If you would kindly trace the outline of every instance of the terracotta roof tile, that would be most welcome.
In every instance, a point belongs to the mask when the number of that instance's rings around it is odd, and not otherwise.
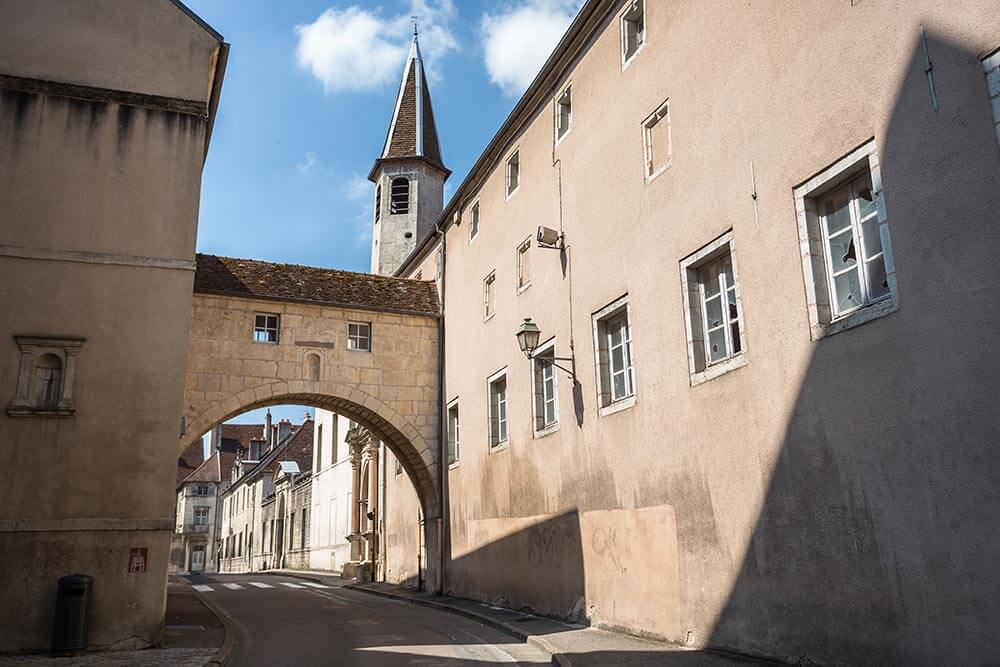
[[[196,470],[204,461],[204,446],[202,440],[199,439],[184,450],[178,459],[177,476],[177,483],[178,485]]]
[[[193,292],[312,303],[361,309],[394,311],[435,316],[439,311],[438,293],[434,282],[405,279],[331,269],[198,254]]]

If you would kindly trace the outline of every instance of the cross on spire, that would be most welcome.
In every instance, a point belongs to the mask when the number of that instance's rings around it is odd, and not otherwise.
[[[413,34],[415,38],[418,34],[418,21],[420,17],[417,15],[413,15],[410,17],[413,23]]]

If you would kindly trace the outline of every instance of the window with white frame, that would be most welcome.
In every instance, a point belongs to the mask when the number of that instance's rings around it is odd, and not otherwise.
[[[508,158],[506,165],[506,192],[508,198],[518,189],[520,172],[519,165],[519,150],[515,150],[512,155]]]
[[[508,416],[507,385],[506,368],[488,379],[489,425],[490,447],[495,448],[505,445],[508,441]]]
[[[625,295],[593,315],[595,342],[596,360],[598,371],[598,395],[601,414],[606,414],[634,403],[635,390],[632,351],[632,339],[627,298]]]
[[[199,506],[194,508],[194,526],[208,526],[209,508],[204,506]]]
[[[448,461],[449,465],[455,464],[459,460],[460,454],[460,432],[459,407],[457,399],[448,404],[447,420],[448,418]]]
[[[555,104],[555,133],[557,142],[563,138],[571,129],[572,121],[572,101],[571,86],[567,85],[560,94],[556,97]]]
[[[206,496],[211,495],[211,487],[206,484],[200,484],[196,486],[195,495],[202,496]]]
[[[391,180],[390,185],[390,214],[392,215],[409,213],[410,199],[410,180],[406,177],[396,177]]]
[[[633,0],[621,15],[621,38],[623,67],[629,63],[639,51],[645,42],[645,29],[644,6],[643,0]]]
[[[526,289],[531,283],[531,256],[530,254],[531,240],[530,236],[520,244],[517,249],[517,284],[518,292]]]
[[[816,339],[860,324],[898,309],[895,274],[875,143],[872,139],[794,191],[812,337]]]
[[[257,313],[255,315],[254,342],[277,343],[279,332],[279,315],[275,314]]]
[[[685,309],[689,364],[691,371],[691,384],[695,385],[746,364],[745,338],[731,230],[680,262]]]
[[[554,339],[538,347],[532,358],[534,409],[534,428],[536,435],[555,429],[558,425],[557,377],[555,363],[555,343]]]
[[[323,451],[324,447],[323,432],[323,424],[319,424],[317,427],[317,433],[315,446],[316,454],[316,471],[319,472],[323,470]]]
[[[490,319],[495,314],[495,271],[487,275],[483,282],[484,314],[484,320]]]
[[[671,133],[669,111],[669,101],[665,101],[655,112],[645,119],[642,125],[645,167],[645,176],[647,181],[654,178],[670,166],[672,159]]]
[[[480,223],[480,204],[477,200],[472,206],[470,212],[469,238],[470,242],[478,235]]]
[[[348,325],[348,349],[358,351],[371,351],[371,327],[370,323],[350,322]]]

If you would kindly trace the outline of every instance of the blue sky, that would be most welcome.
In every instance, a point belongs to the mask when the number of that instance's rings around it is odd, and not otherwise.
[[[420,15],[420,37],[445,163],[453,172],[445,196],[450,196],[516,102],[578,10],[583,0],[390,0],[380,4],[331,0],[187,0],[187,5],[222,34],[231,46],[221,103],[203,179],[197,248],[199,252],[364,271],[369,269],[372,189],[365,176],[382,147],[412,32],[409,16]],[[302,407],[272,408],[273,415],[301,421]],[[233,421],[262,421],[261,410]]]

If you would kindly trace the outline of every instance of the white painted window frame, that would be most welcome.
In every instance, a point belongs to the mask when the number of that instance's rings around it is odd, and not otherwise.
[[[899,292],[886,211],[876,140],[872,138],[802,184],[793,189],[811,340],[817,340],[842,332],[899,310]],[[866,168],[870,172],[877,213],[889,295],[864,307],[856,309],[838,317],[834,317],[824,236],[817,204],[826,194],[861,174]]]
[[[641,126],[644,162],[644,178],[647,185],[672,166],[672,125],[670,115],[670,102],[668,98],[651,114],[644,119]],[[666,122],[667,145],[664,163],[654,170],[653,160],[652,129],[661,122]]]
[[[484,317],[484,322],[493,318],[496,312],[496,293],[495,280],[496,282],[495,270],[493,270],[483,279]],[[490,296],[492,295],[492,309]]]
[[[557,431],[560,427],[559,386],[557,369],[553,363],[543,361],[543,356],[548,355],[555,356],[555,337],[538,346],[532,356],[532,406],[533,430],[534,438],[541,438]],[[554,421],[550,423],[545,423],[545,407],[549,402],[553,403]],[[545,390],[545,376],[547,372],[551,373],[552,385],[552,394],[550,397]]]
[[[275,345],[279,344],[281,339],[280,328],[281,315],[277,313],[255,312],[254,317],[253,342],[262,344]],[[266,332],[274,331],[274,340],[258,340],[257,336],[258,332]],[[257,317],[265,317],[265,323],[263,327],[257,325]],[[270,327],[270,321],[266,318],[274,318],[274,327]]]
[[[620,49],[621,64],[621,68],[623,72],[637,57],[643,50],[648,40],[648,27],[645,13],[644,0],[631,0],[619,14]],[[627,49],[626,14],[630,13],[637,6],[642,8],[643,22],[642,39],[636,49],[631,55],[627,55]]]
[[[519,146],[509,153],[505,161],[505,200],[510,200],[516,194],[520,187],[522,180],[522,172],[519,154]],[[513,190],[511,187],[511,164],[516,160],[517,168],[517,180]]]
[[[557,94],[554,98],[553,104],[554,108],[554,133],[555,145],[557,146],[570,134],[573,127],[572,83],[568,81]],[[568,95],[569,97],[568,112],[568,118],[567,125],[560,135],[560,129],[561,109],[563,105],[562,99]]]
[[[627,293],[593,314],[592,316],[595,357],[595,367],[597,371],[597,395],[600,418],[631,407],[635,404],[637,393],[634,346],[634,330]],[[620,315],[624,315],[628,330],[628,362],[626,369],[630,393],[617,399],[613,395],[613,374],[610,365],[610,333],[606,326]]]
[[[470,245],[478,236],[480,231],[481,217],[481,213],[480,200],[477,198],[472,204],[469,209],[469,218],[470,222],[469,227],[469,237],[468,241]]]
[[[507,371],[507,366],[487,378],[487,397],[488,451],[491,453],[507,449],[510,443],[509,386]],[[494,434],[493,423],[493,406],[494,386],[501,378],[504,382],[503,401],[498,401],[497,430]],[[501,411],[503,415],[502,421],[500,417]],[[501,432],[505,437],[501,438]],[[503,409],[500,409],[501,404]]]
[[[460,464],[461,458],[461,411],[459,405],[459,398],[457,397],[449,402],[446,407],[447,429],[448,444],[449,450],[447,454],[450,460],[452,446],[454,449],[454,459],[449,461],[449,468],[455,468]],[[456,417],[454,421],[455,428],[453,433],[452,426],[452,413],[454,410]]]
[[[517,293],[520,294],[529,288],[532,284],[530,255],[526,265],[524,261],[526,255],[531,251],[532,239],[531,235],[522,241],[517,247],[516,252],[516,265]],[[525,281],[523,273],[526,266],[528,271],[527,279]]]
[[[736,253],[731,229],[702,248],[681,260],[680,267],[683,304],[684,309],[690,384],[693,387],[742,367],[748,363],[746,320],[744,316]],[[728,254],[732,263],[738,321],[740,330],[740,352],[732,353],[732,338],[727,317],[726,343],[730,352],[727,358],[711,363],[706,348],[708,335],[705,308],[704,289],[700,279],[701,271],[705,266]],[[721,294],[725,297],[726,287],[720,284]]]
[[[354,352],[372,352],[372,326],[370,322],[348,321],[348,339],[347,350]],[[357,333],[352,333],[352,327],[357,327]],[[366,346],[361,346],[363,342]]]

